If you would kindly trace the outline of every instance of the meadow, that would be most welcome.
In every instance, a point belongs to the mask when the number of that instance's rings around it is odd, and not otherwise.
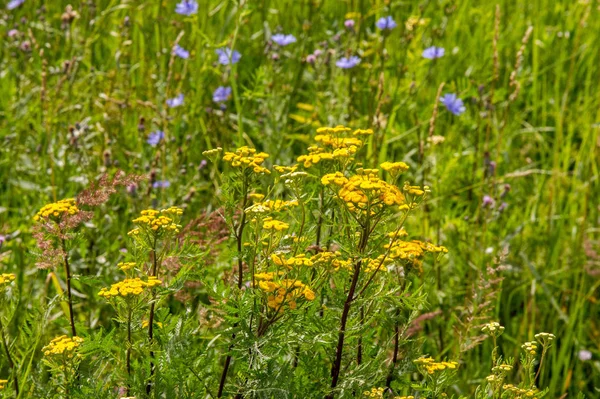
[[[182,0],[1,0],[0,7],[0,398],[395,398],[600,398],[600,3],[596,0]]]

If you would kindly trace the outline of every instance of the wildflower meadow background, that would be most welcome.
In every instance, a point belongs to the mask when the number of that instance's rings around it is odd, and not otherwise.
[[[596,0],[372,0],[94,0],[0,0],[0,398],[600,398],[600,40],[600,3]]]

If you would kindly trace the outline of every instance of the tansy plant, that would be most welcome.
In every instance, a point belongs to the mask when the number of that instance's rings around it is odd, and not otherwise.
[[[164,259],[172,253],[177,245],[176,235],[180,232],[179,217],[184,213],[182,209],[175,206],[160,210],[149,209],[141,211],[140,216],[132,220],[136,227],[127,233],[134,240],[134,253],[139,254],[140,259],[148,260],[150,266],[142,269],[148,277],[143,281],[139,278],[130,277],[108,289],[101,290],[99,294],[108,299],[118,297],[125,299],[119,304],[124,307],[128,329],[128,341],[131,345],[131,320],[133,312],[143,303],[150,304],[147,324],[148,330],[148,344],[150,348],[150,377],[145,391],[149,395],[152,389],[152,380],[155,374],[154,351],[154,337],[155,313],[156,305],[160,298],[154,294],[150,294],[140,303],[140,296],[147,289],[161,284],[160,276],[163,272],[161,265]],[[120,264],[119,268],[124,271],[128,276],[132,275],[135,264],[129,262]],[[130,378],[131,375],[131,350],[127,350],[127,371]]]
[[[12,284],[16,278],[15,274],[9,273],[2,273],[0,276],[0,331],[1,343],[4,353],[6,356],[9,367],[12,374],[13,382],[13,386],[15,391],[15,395],[19,396],[19,386],[15,361],[11,352],[7,330],[5,330],[5,324],[2,317],[8,317],[2,312],[9,308],[6,302],[6,291]],[[0,380],[0,389],[4,388],[8,381],[6,380]]]
[[[513,369],[519,367],[512,358],[504,359],[498,355],[499,349],[497,345],[497,339],[504,333],[504,327],[497,322],[491,322],[483,326],[482,331],[493,338],[492,366],[491,373],[485,378],[486,384],[478,387],[475,394],[477,399],[490,398],[494,399],[507,398],[543,398],[548,391],[538,388],[538,378],[542,370],[547,353],[555,338],[554,334],[548,333],[539,333],[535,335],[535,341],[526,342],[521,346],[522,352],[520,360],[520,383],[511,383],[510,379],[514,376]]]
[[[233,152],[226,152],[222,158],[225,167],[223,193],[226,208],[225,217],[229,224],[234,244],[236,277],[222,294],[224,300],[232,303],[232,334],[219,382],[218,398],[228,393],[239,396],[258,383],[258,377],[268,363],[265,359],[268,343],[265,336],[277,336],[277,326],[286,324],[290,335],[298,320],[307,318],[326,327],[327,345],[317,345],[329,359],[329,388],[321,391],[329,399],[357,382],[351,379],[340,384],[343,369],[363,366],[363,351],[378,352],[372,341],[365,343],[362,336],[368,325],[380,316],[383,297],[397,305],[398,320],[408,312],[406,303],[416,304],[421,295],[400,302],[400,295],[409,296],[407,280],[410,273],[422,273],[425,255],[446,253],[446,248],[410,238],[404,224],[426,199],[430,189],[398,180],[410,167],[404,162],[384,162],[379,169],[365,169],[359,160],[365,139],[374,133],[368,129],[353,129],[339,126],[332,128],[319,128],[307,153],[297,158],[297,163],[288,166],[274,165],[272,171],[266,164],[269,155],[252,148],[242,147]],[[396,328],[395,358],[390,368],[379,363],[389,388],[394,377],[403,325]],[[228,371],[236,360],[247,364],[247,371],[237,370],[238,381],[227,390]],[[290,346],[291,370],[297,366],[302,353],[301,342]],[[350,344],[356,348],[356,362],[347,358]],[[204,153],[218,163],[219,149]],[[441,362],[448,371],[457,367],[455,362]]]

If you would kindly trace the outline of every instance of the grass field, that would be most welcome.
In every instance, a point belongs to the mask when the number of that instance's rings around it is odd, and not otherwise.
[[[476,1],[289,0],[217,1],[104,0],[82,1],[1,0],[0,5],[0,229],[0,398],[359,398],[521,398],[600,398],[600,3],[596,0]]]

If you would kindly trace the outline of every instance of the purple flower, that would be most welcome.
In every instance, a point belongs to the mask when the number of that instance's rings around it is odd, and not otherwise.
[[[232,92],[232,91],[231,87],[227,86],[228,87],[219,86],[213,93],[213,101],[219,103],[217,102],[222,102],[227,101],[230,96]]]
[[[288,35],[282,34],[276,34],[271,37],[271,38],[277,45],[282,46],[286,46],[290,44],[295,43],[297,40],[293,35],[289,34]]]
[[[319,49],[316,49],[313,53],[314,55],[318,57],[319,56],[322,54],[323,54],[323,50]]]
[[[349,29],[352,29],[355,25],[355,21],[353,19],[349,19],[344,22],[344,26]]]
[[[578,352],[578,358],[582,361],[587,361],[592,359],[592,352],[591,352],[588,350],[583,349]]]
[[[17,37],[19,35],[19,31],[16,29],[12,29],[8,31],[8,37],[11,38]]]
[[[184,59],[188,59],[190,54],[189,51],[186,50],[182,47],[178,45],[174,45],[176,46],[173,49],[173,53],[177,56]]]
[[[432,47],[426,48],[422,53],[423,58],[430,59],[434,59],[441,58],[445,53],[445,49],[441,47],[437,47],[433,46]]]
[[[8,10],[12,10],[22,5],[25,1],[26,0],[12,0],[8,2],[6,7]]]
[[[396,27],[398,25],[397,24],[390,15],[386,17],[383,17],[379,19],[376,23],[376,25],[379,29],[384,30],[390,30]]]
[[[198,9],[198,5],[196,0],[182,0],[181,2],[176,5],[176,7],[175,12],[181,15],[189,16],[197,13]]]
[[[443,96],[440,100],[446,107],[449,111],[455,115],[460,115],[466,111],[463,101],[459,98],[457,98],[457,95],[453,93],[450,93]]]
[[[184,101],[184,95],[182,94],[180,94],[176,97],[171,99],[167,99],[166,102],[169,107],[174,108],[172,107],[177,107],[182,105]]]
[[[215,51],[218,56],[218,61],[221,65],[225,65],[234,64],[240,61],[241,55],[238,51],[229,49],[230,48],[220,48]]]
[[[344,57],[340,59],[336,62],[336,66],[343,69],[349,69],[354,67],[360,63],[361,59],[357,56],[352,56],[350,57]]]
[[[147,143],[151,145],[152,146],[157,146],[164,137],[164,132],[159,130],[150,133],[147,139]]]
[[[502,202],[500,206],[498,207],[498,211],[501,212],[503,212],[508,206],[509,205],[505,202]]]
[[[306,58],[306,62],[312,64],[316,62],[317,56],[314,54],[309,54]]]
[[[169,188],[171,183],[167,180],[157,180],[159,181],[155,181],[152,186],[154,188]]]
[[[200,170],[207,166],[207,160],[203,159],[200,163],[198,167],[198,170]]]
[[[482,207],[493,207],[495,203],[495,201],[491,196],[487,195],[486,194],[483,198],[482,203]]]

